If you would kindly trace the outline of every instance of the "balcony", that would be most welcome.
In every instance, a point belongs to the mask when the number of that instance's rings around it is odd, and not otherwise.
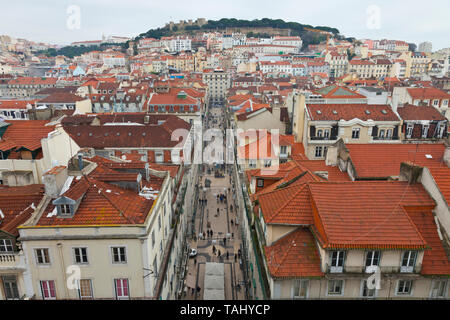
[[[8,253],[0,254],[0,270],[14,270],[25,269],[24,261],[23,256],[24,258],[23,253],[20,252],[16,253]]]
[[[332,267],[327,264],[327,273],[366,273],[368,274],[376,272],[376,266],[354,266],[336,267]],[[421,265],[417,265],[412,267],[392,266],[379,266],[380,273],[390,273],[388,274],[397,273],[409,273],[413,274],[416,273],[420,273],[421,269]]]
[[[315,137],[310,137],[310,140],[315,141],[335,141],[337,140],[337,136],[326,137],[314,136]]]
[[[399,140],[399,137],[398,136],[395,136],[391,137],[372,137],[373,140],[378,141],[386,141]]]

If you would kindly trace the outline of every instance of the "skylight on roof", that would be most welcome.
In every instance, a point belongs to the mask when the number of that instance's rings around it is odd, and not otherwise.
[[[366,110],[365,112],[366,114],[370,114],[372,113],[368,110]]]
[[[333,114],[337,115],[337,111],[335,110],[332,111]]]
[[[384,108],[381,112],[384,114],[387,114],[387,112]]]
[[[428,154],[427,154],[424,156],[428,159],[432,159],[433,158],[432,155]]]
[[[318,115],[322,114],[321,110],[317,110],[317,112],[316,110],[317,114],[320,114]]]

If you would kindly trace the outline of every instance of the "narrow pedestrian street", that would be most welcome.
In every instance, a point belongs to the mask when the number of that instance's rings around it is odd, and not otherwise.
[[[232,192],[230,171],[232,165],[220,164],[209,165],[204,163],[199,170],[199,192],[195,224],[196,234],[190,242],[190,247],[197,251],[196,255],[189,258],[183,299],[192,300],[202,300],[204,296],[205,262],[212,262],[223,263],[224,267],[225,299],[230,300],[246,299],[241,254],[241,236],[238,228],[240,219],[237,215],[235,197]],[[225,129],[225,114],[222,106],[210,108],[209,114],[204,123],[204,131],[209,128],[220,129]]]

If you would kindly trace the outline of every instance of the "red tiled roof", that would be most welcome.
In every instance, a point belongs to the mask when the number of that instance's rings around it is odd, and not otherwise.
[[[76,103],[74,102],[85,100],[84,98],[68,92],[56,92],[39,101],[38,103]]]
[[[170,115],[156,116],[150,116],[151,123],[147,125],[119,125],[124,122],[119,120],[122,116],[117,115],[117,118],[112,117],[110,121],[117,120],[118,125],[106,125],[95,126],[87,125],[72,125],[88,121],[88,123],[92,122],[94,117],[66,117],[62,122],[64,129],[80,147],[104,148],[108,147],[112,148],[117,147],[142,147],[146,148],[163,147],[174,147],[179,144],[179,141],[172,141],[172,133],[177,129],[181,129],[190,130],[191,125],[177,116]],[[159,119],[166,121],[162,124],[158,125],[152,123]],[[100,115],[96,117],[102,118]]]
[[[430,171],[441,193],[446,201],[448,206],[450,206],[450,168],[444,167],[440,168],[429,168]]]
[[[316,178],[310,176],[307,180],[287,187],[269,192],[265,192],[257,196],[266,225],[267,224],[309,225],[313,223],[312,211],[310,201],[310,194],[308,186],[304,182],[317,181]]]
[[[435,167],[444,167],[443,159],[445,148],[444,144],[346,144],[346,147],[349,151],[351,159],[356,171],[356,176],[362,178],[369,178],[398,176],[400,172],[400,166],[402,162],[410,162],[420,166]],[[426,155],[431,155],[433,158],[427,158]]]
[[[425,250],[422,265],[421,274],[426,275],[444,275],[448,276],[450,273],[450,260],[446,253],[437,231],[437,227],[434,218],[433,213],[431,209],[411,208],[406,208],[406,211],[427,243],[431,248]]]
[[[10,85],[55,85],[58,79],[54,78],[50,78],[32,77],[18,77],[20,78],[10,80],[8,83]]]
[[[38,100],[0,100],[0,109],[27,109],[27,105],[29,104],[32,105]]]
[[[407,90],[412,99],[450,99],[450,94],[447,93],[439,89],[432,87],[430,88],[408,88]]]
[[[16,187],[4,187],[0,188],[0,209],[4,216],[3,220],[0,216],[0,230],[4,231],[18,237],[18,232],[17,227],[22,224],[31,217],[31,215],[34,211],[31,206],[37,207],[44,195],[44,186],[40,184],[33,185]]]
[[[416,106],[407,104],[402,107],[398,107],[397,111],[400,116],[403,120],[434,120],[441,121],[446,120],[446,117],[441,114],[437,109],[432,106]]]
[[[321,121],[319,120],[328,121],[351,120],[357,118],[364,121],[370,120],[379,121],[401,121],[399,119],[388,105],[377,105],[355,104],[308,104],[307,107],[311,120],[316,121]],[[370,111],[369,115],[366,111]],[[385,113],[382,112],[384,109]]]
[[[343,172],[336,166],[327,166],[324,160],[295,160],[294,161],[303,167],[313,172],[328,172],[328,181],[333,182],[338,182],[351,181],[351,180],[347,173]]]
[[[31,151],[41,148],[41,139],[47,137],[50,132],[54,131],[55,126],[45,126],[50,122],[45,120],[13,120],[15,121],[6,122],[10,124],[7,128],[0,142],[0,151],[7,151],[13,148],[24,148]]]
[[[89,178],[83,177],[79,181],[75,181],[69,189],[62,195],[71,199],[76,200],[82,197],[81,202],[72,218],[61,218],[55,215],[48,217],[54,208],[54,204],[49,204],[36,225],[37,226],[76,225],[100,225],[143,224],[150,211],[155,200],[148,200],[131,191],[126,190],[113,185]]]
[[[351,248],[392,249],[397,248],[422,249],[428,247],[426,242],[406,212],[404,207],[420,207],[428,209],[434,208],[435,204],[421,184],[409,184],[405,182],[369,181],[371,182],[309,183],[312,199],[315,231],[321,244],[325,248]]]
[[[321,265],[320,256],[313,236],[307,228],[298,228],[298,229],[286,235],[279,239],[270,246],[265,246],[265,257],[270,274],[274,278],[320,277],[324,275],[321,269]]]

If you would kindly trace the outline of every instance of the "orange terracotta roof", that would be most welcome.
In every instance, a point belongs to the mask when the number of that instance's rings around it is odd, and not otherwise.
[[[31,151],[41,148],[41,139],[47,137],[50,132],[54,131],[55,126],[46,126],[50,121],[38,120],[15,120],[10,122],[6,122],[10,124],[7,128],[3,136],[0,143],[0,150],[3,151],[11,150],[13,148],[24,148]]]
[[[319,277],[324,275],[321,269],[321,265],[320,256],[313,236],[307,228],[298,228],[298,229],[286,235],[279,239],[271,245],[265,247],[265,257],[270,274],[272,278],[280,278]]]
[[[0,187],[0,209],[4,217],[3,220],[0,216],[0,230],[11,234],[15,236],[19,235],[17,227],[22,224],[31,217],[31,215],[34,211],[33,206],[37,207],[44,195],[44,185],[38,184],[33,185],[16,187]]]
[[[333,182],[340,182],[351,181],[351,180],[347,173],[343,172],[336,166],[327,166],[324,160],[310,160],[306,159],[306,160],[301,159],[299,160],[295,159],[294,161],[303,167],[313,172],[327,172],[328,176],[328,181]]]
[[[432,87],[430,88],[408,88],[407,90],[412,99],[450,99],[450,94],[447,93],[439,89]]]
[[[81,202],[72,218],[61,218],[56,215],[51,215],[54,209],[54,204],[49,204],[36,225],[38,226],[75,225],[94,225],[143,224],[150,211],[154,201],[146,199],[131,191],[120,188],[112,184],[106,183],[86,177],[82,177],[79,181],[74,181],[69,190],[65,192],[62,196],[75,200],[82,198]]]
[[[378,105],[356,104],[308,104],[307,107],[308,113],[313,121],[328,121],[351,120],[357,118],[364,121],[370,120],[379,121],[401,121],[388,105]],[[368,115],[367,111],[371,112]]]
[[[406,212],[404,207],[420,207],[428,209],[434,208],[435,204],[421,184],[410,184],[406,182],[370,181],[371,182],[309,183],[311,192],[314,221],[314,231],[323,248],[343,248],[354,249],[358,248],[387,249],[401,248],[406,249],[425,249],[428,245]]]
[[[310,195],[309,188],[305,182],[296,184],[280,189],[269,192],[265,192],[257,196],[266,225],[267,224],[309,225],[313,223],[312,211],[310,201]]]
[[[450,206],[450,168],[444,167],[440,168],[429,168],[430,171],[441,193],[449,206]]]
[[[442,161],[445,149],[444,144],[347,144],[346,147],[349,151],[351,159],[356,171],[356,176],[362,178],[387,177],[398,176],[400,172],[400,166],[402,162],[409,162],[417,165],[431,167],[446,167]],[[426,158],[428,154],[433,158]]]
[[[450,273],[450,260],[446,253],[438,234],[436,225],[432,209],[410,208],[405,208],[408,214],[427,243],[431,248],[425,250],[422,265],[421,274],[426,275],[444,275],[448,276]]]

